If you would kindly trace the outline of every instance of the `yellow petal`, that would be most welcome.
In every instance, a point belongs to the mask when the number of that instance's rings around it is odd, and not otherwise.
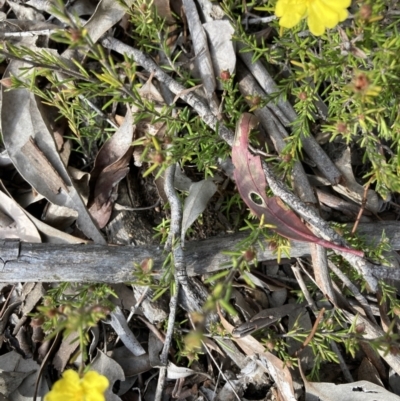
[[[351,5],[351,0],[278,0],[276,5],[275,12],[276,16],[280,18],[279,23],[280,26],[286,28],[291,28],[298,24],[302,18],[308,17],[308,25],[311,32],[315,35],[322,35],[326,28],[333,28],[341,21],[345,20],[348,16],[347,7]]]
[[[323,2],[324,3],[332,8],[340,9],[344,9],[349,7],[351,4],[351,0],[322,0]]]
[[[323,14],[324,12],[328,14],[333,13],[335,14],[335,21],[337,18],[337,22],[332,26],[326,24],[327,27],[334,27],[338,22],[346,19],[348,15],[347,9],[350,5],[352,1],[346,0],[314,0],[311,6],[316,5],[320,10],[321,14],[321,18],[324,22],[324,18]]]
[[[63,373],[62,378],[57,381],[53,386],[51,391],[46,395],[45,400],[48,401],[61,401],[68,398],[72,400],[76,399],[73,395],[81,393],[80,383],[80,379],[78,373],[72,370],[68,370]]]
[[[108,387],[109,383],[108,379],[104,376],[95,371],[90,371],[85,374],[85,375],[82,381],[82,384],[85,389],[89,389],[95,391],[103,393]]]
[[[321,21],[319,17],[315,12],[310,10],[308,18],[308,26],[312,34],[316,36],[318,36],[322,35],[325,31],[325,27],[323,23]]]
[[[278,1],[275,8],[275,14],[277,17],[281,17],[287,12],[289,0],[278,0]]]
[[[85,396],[85,401],[106,401],[105,398],[105,396],[103,394],[95,392],[93,392],[86,395]]]
[[[339,11],[339,22],[341,22],[347,19],[348,17],[348,11],[346,9]]]
[[[62,380],[67,381],[71,383],[79,383],[80,379],[79,374],[75,371],[71,369],[69,369],[65,371],[64,372],[62,375]]]
[[[339,20],[339,16],[337,12],[322,2],[322,1],[314,0],[309,9],[309,18],[312,14],[314,18],[318,18],[325,27],[332,28],[338,24]]]
[[[105,398],[103,394],[109,385],[108,379],[104,376],[95,371],[90,371],[83,376],[82,380],[79,376],[78,373],[72,370],[68,370],[63,373],[62,378],[55,383],[51,391],[45,396],[45,401],[105,401]]]
[[[277,17],[281,17],[279,22],[280,26],[287,28],[291,28],[300,22],[301,19],[305,17],[307,10],[307,5],[305,1],[298,2],[297,0],[278,0],[278,3],[276,4],[275,13]]]
[[[291,28],[298,24],[302,18],[300,14],[294,15],[295,14],[291,15],[285,14],[285,15],[281,17],[279,21],[279,25],[285,28]]]

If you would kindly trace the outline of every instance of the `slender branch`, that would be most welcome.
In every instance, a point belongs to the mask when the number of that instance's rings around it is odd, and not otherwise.
[[[339,361],[340,366],[345,379],[348,383],[350,383],[354,382],[354,380],[345,360],[344,359],[341,351],[337,345],[332,339],[330,343],[332,351],[335,353]]]
[[[165,181],[164,190],[169,201],[171,206],[171,221],[169,234],[166,242],[165,249],[166,251],[170,251],[172,249],[174,241],[180,238],[181,226],[182,210],[182,206],[180,201],[176,193],[174,186],[174,177],[176,168],[176,164],[171,164],[167,169],[165,173]]]
[[[315,335],[318,329],[318,326],[322,319],[326,308],[322,308],[319,313],[309,334],[300,347],[293,355],[294,357],[298,357],[300,354],[307,346],[311,341]]]
[[[181,229],[182,213],[182,206],[174,187],[174,177],[176,168],[176,164],[172,164],[166,169],[164,189],[171,207],[171,225],[170,230],[165,248],[168,252],[172,249],[174,265],[175,292],[171,294],[170,305],[170,311],[166,336],[162,352],[160,356],[161,366],[155,397],[155,401],[161,401],[165,382],[168,359],[168,355],[172,342],[173,338],[175,321],[178,303],[178,297],[180,286],[179,276],[183,275],[187,277],[186,268],[184,261],[182,249],[179,241]],[[174,246],[176,238],[178,240],[178,244]]]
[[[42,35],[47,36],[51,35],[51,34],[56,32],[60,29],[45,29],[41,30],[26,31],[20,32],[4,32],[0,34],[6,38],[11,37],[30,37]]]

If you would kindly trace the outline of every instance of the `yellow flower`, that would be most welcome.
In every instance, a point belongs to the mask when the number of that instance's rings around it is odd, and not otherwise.
[[[105,376],[101,375],[95,371],[90,371],[85,374],[83,378],[79,377],[78,373],[72,370],[66,370],[63,374],[61,379],[54,384],[52,389],[45,397],[44,401],[105,401],[104,392],[109,387],[109,381]]]
[[[279,25],[285,28],[292,28],[302,20],[300,19],[307,18],[308,26],[310,30],[314,35],[318,36],[323,34],[326,28],[333,28],[340,22],[345,20],[348,16],[347,7],[351,5],[351,0],[278,0],[275,10],[276,16],[280,18]]]

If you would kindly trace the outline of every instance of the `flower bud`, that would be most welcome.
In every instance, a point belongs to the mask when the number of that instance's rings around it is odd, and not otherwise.
[[[261,102],[261,97],[257,95],[249,96],[251,95],[247,96],[246,95],[246,99],[249,103],[252,108],[258,106]]]
[[[231,77],[231,75],[229,71],[230,70],[222,70],[220,73],[220,79],[224,82],[229,81]]]
[[[53,308],[54,309],[50,309],[46,312],[46,316],[49,318],[53,318],[56,317],[59,313],[59,311],[58,310]]]
[[[277,245],[276,241],[271,241],[268,243],[268,247],[270,251],[276,251],[278,247],[278,243]]]
[[[303,101],[307,100],[307,96],[308,97],[306,93],[303,91],[304,92],[300,92],[298,96],[298,98],[302,101]]]
[[[347,124],[343,122],[338,122],[336,126],[337,131],[342,134],[346,133],[348,131]]]
[[[164,156],[161,153],[157,152],[152,155],[152,161],[157,164],[160,164],[164,162],[165,160]]]
[[[255,249],[249,248],[243,253],[243,257],[246,262],[251,262],[256,256],[256,254],[254,250]]]
[[[365,4],[361,6],[359,12],[360,18],[364,20],[368,20],[371,17],[372,13],[372,8],[370,5],[366,4]]]
[[[358,73],[353,80],[353,87],[355,92],[366,92],[366,91],[370,85],[370,82],[366,74],[364,73]]]
[[[30,325],[30,326],[34,328],[35,327],[39,327],[44,324],[44,319],[41,317],[37,318],[35,318],[31,320]]]

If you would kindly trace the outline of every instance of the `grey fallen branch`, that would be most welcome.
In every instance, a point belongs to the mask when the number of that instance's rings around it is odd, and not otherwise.
[[[157,277],[162,274],[162,266],[166,256],[163,250],[157,246],[136,247],[126,246],[107,246],[91,244],[81,245],[40,244],[36,243],[21,243],[15,240],[0,240],[0,282],[103,282],[107,283],[130,282],[136,281],[134,263],[139,263],[147,258],[152,258],[154,262],[154,275]],[[213,238],[201,241],[191,241],[187,242],[184,250],[188,276],[195,276],[212,273],[230,267],[230,257],[221,252],[234,249],[246,235],[241,233]],[[385,231],[393,250],[400,250],[400,231],[398,222],[361,223],[358,232],[366,237],[372,245],[380,240],[382,231]],[[376,280],[389,278],[400,280],[400,269],[370,264],[365,270]],[[291,257],[297,257],[308,256],[310,252],[308,243],[292,241],[291,246]],[[258,261],[275,260],[276,256],[265,243],[265,248],[257,250]]]

